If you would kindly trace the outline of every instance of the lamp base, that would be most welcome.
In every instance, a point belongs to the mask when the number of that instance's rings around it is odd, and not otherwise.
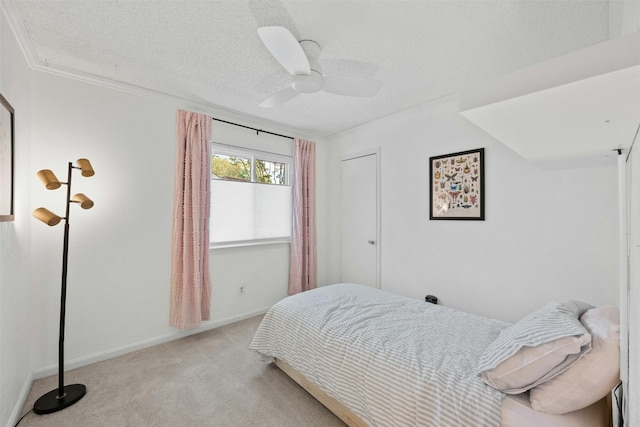
[[[73,384],[64,386],[64,391],[63,396],[59,397],[58,394],[59,389],[56,389],[49,392],[40,397],[34,404],[33,411],[37,414],[47,414],[59,411],[76,403],[86,394],[86,387],[82,384]]]

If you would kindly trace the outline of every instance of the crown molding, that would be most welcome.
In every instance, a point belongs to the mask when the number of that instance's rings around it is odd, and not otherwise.
[[[29,66],[33,69],[38,62],[35,46],[31,42],[26,29],[23,24],[23,20],[15,4],[14,0],[2,0],[2,11],[6,17],[13,34]]]
[[[221,119],[253,127],[265,128],[280,133],[297,135],[297,137],[316,140],[325,140],[324,135],[310,133],[303,130],[220,106],[212,103],[207,103],[148,88],[58,66],[46,64],[41,61],[24,25],[18,9],[14,0],[2,0],[2,10],[6,17],[15,38],[30,68],[35,71],[51,74],[103,87],[174,104],[178,107],[213,115]]]

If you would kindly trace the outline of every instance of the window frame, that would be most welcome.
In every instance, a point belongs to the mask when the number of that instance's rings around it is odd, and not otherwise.
[[[218,154],[231,157],[236,157],[249,158],[251,163],[250,169],[251,181],[236,181],[256,184],[291,186],[292,178],[293,160],[292,156],[285,155],[263,151],[226,145],[215,143],[211,143],[211,156]],[[256,182],[256,169],[255,164],[256,160],[260,160],[274,162],[283,163],[287,165],[285,173],[285,184]],[[211,179],[217,179],[226,180],[223,178],[213,178],[212,175]],[[213,175],[213,171],[210,172]]]
[[[213,142],[210,144],[211,150],[211,159],[216,154],[232,157],[250,158],[251,166],[250,171],[251,181],[234,180],[230,180],[223,178],[214,178],[214,174],[212,168],[210,168],[210,179],[212,183],[217,180],[224,181],[230,181],[241,184],[273,185],[291,187],[293,171],[293,156],[246,148]],[[285,177],[285,184],[256,182],[255,164],[256,160],[260,160],[273,162],[277,162],[286,164]],[[289,244],[291,241],[291,235],[287,236],[272,237],[259,239],[237,240],[215,242],[209,241],[209,247],[211,250],[228,248],[278,244]],[[294,209],[291,202],[291,210]]]

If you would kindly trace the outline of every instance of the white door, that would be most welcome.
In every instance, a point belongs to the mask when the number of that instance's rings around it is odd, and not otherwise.
[[[379,288],[379,263],[378,202],[379,198],[378,179],[378,153],[374,152],[356,157],[341,160],[341,265],[341,282],[356,283]]]

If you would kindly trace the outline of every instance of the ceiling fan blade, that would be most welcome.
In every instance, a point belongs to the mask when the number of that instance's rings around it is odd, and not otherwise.
[[[310,67],[309,62],[299,42],[287,28],[280,26],[267,26],[258,28],[258,33],[264,44],[278,62],[292,75],[299,74],[310,74]]]
[[[281,105],[287,102],[292,99],[300,93],[296,91],[291,87],[287,87],[275,93],[260,103],[260,107],[267,108],[273,108]]]
[[[376,95],[382,86],[382,82],[378,80],[367,78],[344,76],[324,76],[324,85],[322,90],[333,94],[358,97],[372,97]]]

